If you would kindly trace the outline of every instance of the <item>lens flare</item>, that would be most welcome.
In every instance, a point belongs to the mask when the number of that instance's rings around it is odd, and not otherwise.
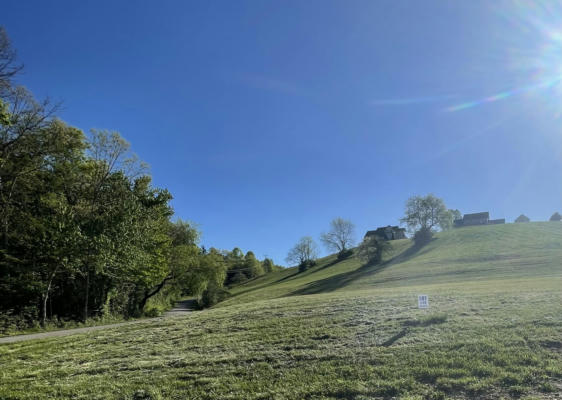
[[[553,87],[562,81],[562,77],[558,77],[550,81],[543,82],[525,87],[518,88],[503,92],[483,98],[483,99],[467,102],[452,106],[446,108],[445,111],[451,112],[458,111],[474,107],[488,103],[494,102],[506,99],[510,97],[514,96],[528,92],[537,91],[544,89],[552,88]]]
[[[558,118],[562,111],[562,4],[557,2],[521,1],[495,2],[496,27],[493,37],[497,39],[499,54],[490,54],[494,59],[493,66],[495,70],[504,73],[503,79],[510,79],[511,85],[504,85],[510,88],[500,92],[447,107],[444,111],[455,112],[493,103],[524,96],[544,103],[535,110],[548,111]]]

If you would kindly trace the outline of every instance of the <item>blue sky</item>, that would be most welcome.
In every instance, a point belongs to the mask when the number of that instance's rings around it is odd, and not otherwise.
[[[427,1],[141,1],[7,1],[3,2],[0,24],[4,25],[26,68],[18,81],[38,95],[64,101],[61,118],[84,131],[94,128],[117,130],[132,143],[133,151],[150,164],[154,185],[171,190],[176,216],[199,223],[205,245],[228,249],[238,246],[282,263],[289,248],[303,235],[318,237],[338,215],[356,223],[358,239],[368,229],[397,222],[409,195],[433,193],[464,213],[489,210],[493,218],[514,219],[523,212],[533,220],[545,220],[556,210],[562,211],[562,91],[558,85],[562,70],[562,9],[549,2]]]

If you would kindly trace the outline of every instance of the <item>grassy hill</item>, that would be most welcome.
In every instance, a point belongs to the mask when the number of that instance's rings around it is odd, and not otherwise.
[[[393,248],[380,265],[366,266],[354,258],[337,263],[333,256],[321,260],[315,268],[300,274],[292,268],[260,278],[234,289],[234,296],[211,310],[89,334],[0,346],[0,399],[70,398],[149,399],[391,399],[496,398],[555,399],[562,393],[562,223],[533,223],[465,228],[438,234],[432,244],[417,250],[406,240],[393,242]],[[429,294],[430,310],[418,310],[415,302],[419,293]]]
[[[498,281],[506,284],[507,280],[557,278],[562,277],[562,224],[545,222],[543,223],[514,224],[467,227],[437,234],[430,244],[420,249],[413,248],[411,240],[394,241],[392,250],[380,265],[364,266],[356,257],[338,263],[334,255],[321,259],[316,267],[299,274],[296,267],[254,280],[233,290],[235,297],[220,305],[225,306],[250,301],[302,294],[311,294],[364,289],[401,288],[422,285],[441,285],[445,287],[458,284],[462,286],[476,286]]]

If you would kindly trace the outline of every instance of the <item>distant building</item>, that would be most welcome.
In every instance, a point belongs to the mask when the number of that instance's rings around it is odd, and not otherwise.
[[[375,236],[383,240],[391,240],[406,239],[406,229],[395,226],[390,226],[385,227],[380,227],[375,230],[368,231],[365,235],[365,238]]]
[[[489,212],[479,212],[481,213],[465,214],[462,219],[458,219],[454,221],[454,226],[456,227],[473,226],[480,225],[501,224],[505,224],[505,219],[498,219],[490,220],[489,216]]]

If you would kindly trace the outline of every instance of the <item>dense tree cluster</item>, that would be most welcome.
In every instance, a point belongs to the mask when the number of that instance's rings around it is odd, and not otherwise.
[[[252,251],[248,251],[245,255],[238,247],[229,252],[223,252],[224,258],[227,265],[227,277],[225,283],[228,286],[241,283],[268,273],[280,270],[282,267],[275,265],[271,259],[266,258],[262,261],[258,260]]]
[[[85,320],[90,317],[111,314],[133,316],[142,314],[150,300],[170,301],[186,294],[199,296],[210,286],[220,287],[231,282],[232,271],[236,270],[247,279],[272,271],[276,268],[270,259],[260,263],[250,251],[245,256],[214,250],[206,251],[198,246],[199,232],[192,224],[180,220],[172,222],[171,195],[167,190],[153,187],[145,165],[130,151],[128,143],[116,132],[94,131],[87,135],[56,118],[56,108],[47,101],[39,102],[25,89],[14,84],[13,78],[20,69],[5,31],[0,27],[0,325],[40,321],[44,324],[49,319],[66,319]]]

